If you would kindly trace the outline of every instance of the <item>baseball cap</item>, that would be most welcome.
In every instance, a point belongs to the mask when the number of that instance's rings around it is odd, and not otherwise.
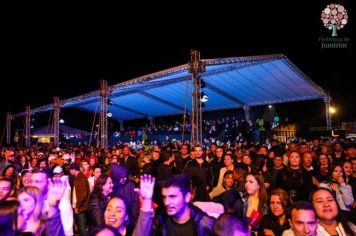
[[[20,172],[19,176],[23,177],[24,176],[28,173],[33,173],[28,169],[24,169]]]
[[[60,166],[56,166],[53,170],[53,174],[59,174],[63,172],[63,168]]]

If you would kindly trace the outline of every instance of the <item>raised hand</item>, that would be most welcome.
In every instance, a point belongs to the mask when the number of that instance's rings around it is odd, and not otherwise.
[[[146,175],[146,174],[140,177],[140,193],[142,198],[145,199],[152,199],[154,189],[155,179],[155,178],[150,175]]]
[[[59,202],[63,196],[67,186],[67,182],[57,178],[52,179],[54,180],[48,179],[48,190],[47,194],[48,204],[53,207],[58,205],[59,203]]]

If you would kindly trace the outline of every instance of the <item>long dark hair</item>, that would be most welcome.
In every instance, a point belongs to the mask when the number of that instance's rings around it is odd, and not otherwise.
[[[102,192],[103,186],[106,184],[107,180],[110,176],[109,176],[105,174],[101,175],[96,181],[93,189],[93,193],[91,193],[96,195],[101,199],[105,198],[105,197]]]
[[[2,201],[4,202],[0,202],[0,235],[5,236],[14,236],[17,230],[17,210],[19,203],[20,202],[14,201]]]
[[[332,174],[336,167],[340,167],[342,171],[343,175],[344,176],[342,176],[346,184],[346,175],[342,165],[338,164],[334,164],[330,166],[329,171],[327,177],[327,181],[330,183],[335,182],[335,180],[333,180]]]
[[[256,172],[248,173],[246,177],[250,175],[254,177],[257,182],[259,186],[260,187],[258,191],[259,191],[258,198],[259,198],[258,211],[262,213],[263,211],[264,204],[266,204],[268,199],[268,197],[266,189],[264,185],[264,181],[263,176]],[[246,183],[246,179],[245,180]]]
[[[135,227],[135,222],[132,210],[130,209],[132,209],[129,202],[127,201],[125,197],[121,196],[122,195],[115,194],[107,203],[105,207],[105,212],[110,201],[111,201],[114,199],[118,199],[122,200],[124,204],[126,209],[127,221],[125,222],[126,234],[128,236],[132,235],[133,232]]]
[[[347,234],[348,235],[352,236],[356,235],[351,229],[348,224],[348,222],[345,218],[337,202],[336,197],[332,190],[331,190],[327,188],[319,187],[312,193],[310,197],[310,200],[313,204],[313,199],[316,192],[321,191],[326,191],[330,193],[330,194],[333,198],[337,207],[338,213],[335,220],[339,223],[341,223],[344,229]]]

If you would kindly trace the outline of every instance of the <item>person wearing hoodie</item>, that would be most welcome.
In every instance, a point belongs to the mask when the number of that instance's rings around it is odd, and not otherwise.
[[[128,202],[131,208],[135,220],[139,219],[138,218],[139,210],[140,207],[139,200],[137,193],[134,191],[135,187],[134,183],[128,180],[128,170],[124,167],[115,163],[110,166],[109,175],[112,179],[113,183],[113,195],[119,195],[124,197]]]

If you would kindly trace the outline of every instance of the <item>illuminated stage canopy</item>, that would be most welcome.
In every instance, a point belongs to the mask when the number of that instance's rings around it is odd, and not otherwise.
[[[280,54],[269,55],[214,59],[203,59],[206,63],[206,72],[199,74],[206,84],[202,91],[209,96],[209,100],[205,105],[203,111],[219,110],[247,106],[252,106],[318,99],[326,99],[327,95],[324,90],[313,82],[284,55]],[[113,104],[109,108],[113,119],[120,120],[127,120],[183,114],[186,101],[187,112],[191,111],[192,83],[192,76],[188,72],[188,64],[183,65],[140,77],[124,82],[110,86],[111,93],[109,97]],[[100,97],[99,90],[61,101],[63,108],[73,107],[92,112],[100,112]],[[53,109],[53,103],[37,108],[32,108],[32,113],[45,112]],[[19,113],[14,116],[22,116],[26,113]]]

